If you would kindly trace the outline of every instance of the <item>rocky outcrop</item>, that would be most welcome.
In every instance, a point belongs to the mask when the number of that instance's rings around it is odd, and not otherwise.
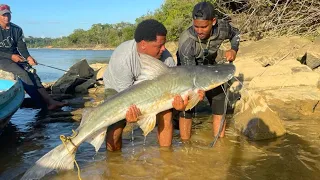
[[[53,84],[52,88],[52,92],[55,94],[64,94],[83,93],[87,93],[87,89],[93,86],[94,85],[96,80],[94,70],[90,67],[85,59],[83,59],[75,64],[69,69],[67,73],[66,73]]]
[[[319,89],[315,88],[311,86],[312,87],[293,87],[274,90],[266,90],[259,93],[265,98],[268,105],[272,109],[278,113],[280,118],[284,120],[309,120],[311,119],[316,120],[320,120],[320,94]]]
[[[319,108],[320,94],[319,85],[320,75],[316,67],[316,59],[320,59],[320,44],[298,37],[284,37],[273,39],[265,39],[251,43],[246,43],[241,47],[235,62],[237,69],[236,77],[240,77],[241,83],[237,83],[231,90],[236,94],[240,94],[241,98],[238,102],[234,103],[235,111],[234,119],[236,128],[251,139],[258,140],[277,137],[283,135],[285,131],[282,121],[316,119],[320,119],[320,106]],[[314,64],[302,64],[299,60],[306,54],[311,54],[313,59],[308,61]]]
[[[285,128],[280,118],[277,113],[270,108],[267,103],[263,97],[257,94],[252,95],[251,96],[252,92],[247,92],[247,96],[243,96],[237,104],[237,108],[241,108],[237,112],[234,117],[235,122],[234,123],[235,127],[252,140],[261,140],[273,138],[284,135],[286,132]]]

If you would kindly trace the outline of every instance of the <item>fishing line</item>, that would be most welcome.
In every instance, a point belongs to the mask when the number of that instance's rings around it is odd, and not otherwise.
[[[40,63],[36,63],[39,65],[40,65],[54,69],[66,72],[69,72],[66,70],[55,67],[47,65]]]
[[[224,83],[226,84],[221,85],[223,91],[226,96],[225,98],[224,105],[224,113],[221,118],[219,129],[219,130],[213,141],[210,145],[210,147],[213,147],[216,143],[220,135],[224,125],[226,113],[227,111],[227,106],[229,99],[228,100],[229,95],[229,91],[230,93],[228,86],[228,82]],[[233,62],[229,62],[229,64],[233,64]]]
[[[37,63],[37,65],[39,65],[54,69],[59,70],[64,72],[68,72],[68,71],[63,69],[47,65],[41,63]],[[25,61],[21,62],[27,64],[24,66],[27,66],[25,69],[30,72],[33,73],[35,72],[31,65],[27,62],[29,61]],[[83,78],[79,76],[81,75],[77,74],[76,77],[77,75],[77,79],[88,80],[92,79],[90,78]],[[102,80],[102,78],[98,79],[97,79],[94,81]]]
[[[60,139],[62,142],[64,146],[67,150],[70,156],[72,156],[72,158],[77,168],[78,174],[78,179],[81,180],[82,180],[81,177],[81,171],[79,166],[75,158],[75,156],[73,156],[73,152],[71,152],[67,146],[67,144],[65,143],[70,142],[76,149],[79,147],[75,146],[75,145],[72,141],[72,139],[78,135],[78,131],[76,131],[72,129],[73,134],[71,136],[67,136],[67,137],[63,135],[60,135]]]
[[[40,65],[50,68],[62,71],[67,72],[69,71],[62,69],[55,67],[47,65],[40,63],[36,63],[39,65]],[[76,75],[78,79],[86,80],[90,80],[92,78],[83,78],[79,76],[81,75],[78,74]],[[101,77],[100,79],[96,79],[95,81],[103,80],[102,79]]]
[[[227,106],[229,99],[228,100],[229,93],[229,89],[227,88],[228,84],[226,82],[225,84],[221,85],[223,91],[226,95],[224,103],[224,113],[221,118],[219,129],[219,130],[213,141],[210,145],[210,147],[213,147],[216,143],[220,135],[224,125],[227,108]]]

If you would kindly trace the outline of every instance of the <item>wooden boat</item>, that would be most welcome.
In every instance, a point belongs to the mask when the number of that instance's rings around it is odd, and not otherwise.
[[[25,95],[22,83],[20,80],[13,80],[11,72],[8,76],[8,72],[0,71],[0,129],[1,129],[6,126],[7,123],[9,122],[10,118],[19,108],[24,99]]]

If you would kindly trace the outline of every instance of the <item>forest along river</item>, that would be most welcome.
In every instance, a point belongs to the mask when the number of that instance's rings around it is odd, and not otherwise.
[[[173,147],[169,148],[158,148],[156,128],[148,135],[145,142],[140,128],[135,128],[132,138],[131,132],[123,136],[123,148],[121,152],[107,152],[104,143],[97,154],[91,145],[85,143],[80,146],[77,152],[76,159],[80,166],[82,179],[206,179],[226,179],[230,180],[239,179],[288,179],[292,180],[309,179],[320,179],[320,137],[319,133],[320,123],[312,120],[306,121],[283,121],[288,133],[279,139],[255,142],[248,141],[244,136],[240,135],[233,127],[232,115],[228,115],[228,125],[225,138],[219,140],[213,148],[208,147],[212,141],[210,108],[203,101],[197,109],[197,115],[193,122],[193,129],[191,141],[181,142],[178,129],[174,131]],[[38,114],[38,110],[25,108],[17,111],[12,118],[10,123],[4,130],[0,136],[0,180],[18,179],[37,160],[60,143],[59,134],[71,135],[71,130],[78,127],[79,123],[54,123],[38,124],[41,118]],[[73,50],[41,49],[31,49],[30,52],[38,62],[66,70],[81,59],[86,58],[89,63],[100,62],[107,62],[111,55],[112,51]],[[61,77],[64,72],[45,67],[39,65],[35,68],[44,82],[53,81]],[[76,170],[49,174],[43,179],[78,179]]]

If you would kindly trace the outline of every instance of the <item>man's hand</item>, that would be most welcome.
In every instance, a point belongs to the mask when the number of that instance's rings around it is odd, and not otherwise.
[[[33,65],[37,65],[37,61],[31,56],[30,55],[27,59],[28,63],[33,66]]]
[[[131,123],[136,122],[137,122],[139,116],[141,116],[140,108],[139,110],[136,106],[137,105],[131,105],[127,111],[126,114],[126,118],[127,122]]]
[[[188,102],[188,98],[189,98],[188,96],[183,100],[181,96],[180,95],[176,95],[173,100],[172,104],[175,109],[179,111],[184,111],[187,106]],[[198,90],[199,101],[202,101],[203,100],[205,95],[205,91],[203,90]]]
[[[183,100],[181,96],[180,95],[176,95],[174,98],[173,102],[172,103],[173,107],[177,110],[180,111],[184,111],[188,103],[188,96]]]
[[[225,52],[225,56],[227,60],[227,61],[231,62],[235,60],[237,52],[235,50],[231,49]]]
[[[200,90],[200,88],[197,93],[198,93],[199,96],[199,100],[202,101],[203,100],[205,95],[205,91],[204,90]]]
[[[17,54],[12,54],[11,58],[12,60],[13,61],[17,63],[20,62],[24,61],[24,58],[21,56]]]

